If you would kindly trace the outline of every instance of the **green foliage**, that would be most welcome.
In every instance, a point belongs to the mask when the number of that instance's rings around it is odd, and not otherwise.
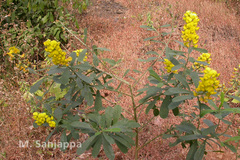
[[[92,156],[96,158],[102,147],[107,157],[113,160],[115,156],[112,146],[115,143],[124,154],[133,146],[135,146],[135,159],[138,159],[138,151],[159,137],[176,139],[175,143],[170,143],[170,146],[175,146],[181,144],[183,148],[189,147],[189,150],[186,159],[202,160],[207,153],[206,146],[212,147],[211,143],[226,147],[236,153],[238,149],[228,143],[231,141],[240,141],[239,136],[232,136],[227,140],[222,142],[221,137],[226,135],[225,134],[233,122],[226,120],[226,116],[240,114],[240,108],[231,108],[225,100],[226,95],[222,92],[217,90],[206,96],[208,92],[204,90],[197,91],[198,87],[202,82],[203,71],[193,68],[194,62],[200,63],[207,66],[208,64],[193,58],[190,54],[197,53],[208,52],[204,49],[191,47],[187,47],[181,42],[175,41],[178,45],[182,46],[180,51],[169,48],[169,40],[162,42],[164,48],[161,53],[151,51],[146,53],[150,57],[146,60],[139,60],[152,64],[145,72],[133,71],[142,74],[139,78],[131,78],[135,81],[131,83],[123,79],[131,70],[127,69],[122,77],[118,77],[112,73],[113,67],[121,62],[105,58],[101,59],[99,57],[100,51],[111,51],[105,48],[99,48],[94,45],[89,47],[85,44],[87,35],[85,30],[85,37],[83,41],[78,39],[85,47],[77,57],[75,51],[70,54],[72,60],[67,66],[59,65],[55,65],[46,71],[46,75],[34,83],[30,90],[31,94],[35,95],[37,110],[45,111],[54,116],[56,123],[56,129],[47,137],[47,141],[56,130],[61,133],[60,142],[68,142],[72,139],[79,139],[79,132],[87,134],[88,138],[77,151],[79,155],[92,148]],[[168,118],[171,113],[175,116],[179,116],[181,120],[180,124],[171,126],[164,134],[158,135],[141,146],[139,144],[139,132],[151,121],[147,121],[140,125],[138,119],[144,109],[146,113],[151,120],[158,116],[162,118]],[[102,96],[102,90],[106,90],[117,93],[131,98],[132,119],[125,118],[122,114],[122,107]],[[169,36],[165,39],[171,39],[174,28],[172,25],[165,25],[160,27],[172,27],[171,32],[167,33],[159,33],[152,25],[140,27],[157,33],[157,36],[147,38],[144,40],[159,43],[160,41],[154,39],[164,36]],[[148,79],[149,83],[143,88],[139,89],[137,95],[134,94],[134,88],[142,79],[146,73],[149,73]],[[163,69],[153,69],[156,63],[162,63],[162,59],[168,59],[170,66],[170,72]],[[186,104],[190,101],[196,102],[191,113],[187,114],[185,113]],[[221,122],[228,126],[226,130],[222,132],[218,129]],[[86,53],[91,53],[92,61],[90,62],[84,60]],[[208,114],[218,120],[218,124],[206,118]],[[117,87],[110,85],[113,80],[121,82]],[[129,88],[129,92],[120,89],[123,83]],[[135,98],[142,94],[146,94],[138,103]],[[105,100],[113,104],[111,106],[106,107],[103,102]],[[215,70],[210,70],[214,75],[217,75]],[[238,96],[232,96],[232,98],[238,100]],[[61,148],[63,152],[67,148]],[[152,118],[149,112],[153,113]],[[104,71],[99,68],[105,68]]]
[[[0,51],[0,62],[3,63],[4,68],[9,72],[13,73],[14,71],[10,69],[14,67],[10,64],[14,62],[8,61],[8,57],[6,54],[9,48],[13,46],[17,46],[25,56],[32,62],[30,63],[35,63],[40,60],[44,60],[44,54],[43,41],[48,38],[52,39],[54,38],[58,40],[64,44],[68,43],[69,36],[66,32],[62,26],[62,24],[67,25],[69,21],[74,22],[79,29],[78,23],[74,16],[70,15],[67,9],[63,7],[66,3],[70,3],[70,0],[63,0],[65,1],[57,0],[53,1],[45,0],[6,0],[1,3],[0,26],[1,33],[0,36],[0,47],[2,48]],[[74,9],[78,9],[79,13],[85,10],[88,4],[88,0],[82,0],[80,1],[74,0],[72,6]]]

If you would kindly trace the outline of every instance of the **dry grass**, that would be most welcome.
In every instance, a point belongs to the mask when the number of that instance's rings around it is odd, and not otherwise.
[[[115,60],[122,59],[122,63],[113,72],[121,77],[127,69],[145,71],[150,64],[137,62],[138,58],[148,58],[144,53],[151,50],[159,51],[160,45],[144,42],[143,39],[154,35],[153,34],[139,27],[147,22],[147,13],[151,13],[155,27],[172,22],[171,14],[175,19],[175,23],[178,27],[175,31],[173,38],[180,40],[181,27],[183,26],[182,16],[186,10],[191,10],[196,12],[200,19],[200,28],[199,32],[200,40],[199,45],[207,49],[212,55],[212,62],[211,67],[221,73],[220,78],[221,82],[228,82],[230,75],[233,70],[240,62],[240,30],[239,26],[240,22],[239,18],[235,10],[231,10],[222,2],[218,2],[211,0],[185,0],[179,1],[175,0],[153,1],[146,0],[128,1],[124,0],[106,1],[95,0],[93,6],[88,9],[87,13],[82,16],[76,15],[79,20],[81,28],[88,28],[89,39],[88,43],[103,47],[109,48],[112,52],[105,52],[101,56],[105,58],[111,58]],[[33,129],[32,124],[33,120],[31,119],[30,106],[24,102],[18,87],[11,86],[7,81],[1,80],[0,89],[1,89],[0,96],[4,102],[0,103],[1,107],[0,118],[0,142],[1,146],[0,151],[0,159],[86,159],[90,157],[89,152],[81,156],[74,155],[75,150],[70,150],[63,153],[59,150],[43,149],[34,147],[30,148],[18,148],[19,140],[24,141],[29,139],[31,143],[36,140],[44,141],[50,130],[43,128]],[[185,158],[187,151],[179,146],[170,148],[168,144],[171,140],[164,140],[160,138],[142,149],[139,154],[140,159],[164,159],[179,160]],[[170,125],[179,123],[179,120],[172,115],[166,119],[157,118],[140,133],[140,145],[160,133],[163,133]],[[235,158],[233,153],[228,150],[224,153],[209,153],[206,159],[222,159],[226,160]],[[114,93],[109,93],[109,99],[113,99],[130,112],[131,101],[126,97],[118,98]],[[133,159],[134,151],[132,148],[125,156],[116,149],[117,154],[116,159]],[[146,75],[135,89],[135,92],[148,83]],[[140,123],[145,122],[150,116],[143,114],[140,119]],[[141,76],[132,71],[128,74],[133,77]],[[73,39],[72,43],[79,48],[82,46]],[[177,45],[170,43],[170,47],[174,49],[178,49]],[[60,135],[54,135],[51,140],[58,140]],[[233,134],[238,126],[237,124],[232,130],[228,133]],[[158,63],[156,67],[163,68],[162,64]],[[235,120],[238,125],[239,123],[239,115]],[[102,159],[107,159],[102,152],[101,152]],[[128,76],[126,80],[132,81]],[[128,89],[124,85],[123,90]],[[130,117],[127,113],[123,113],[128,117]],[[70,46],[69,50],[74,50]],[[224,124],[220,129],[224,129]]]

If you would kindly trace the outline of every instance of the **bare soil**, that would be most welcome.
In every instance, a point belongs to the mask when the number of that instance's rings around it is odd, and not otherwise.
[[[141,75],[131,71],[135,69],[143,71],[149,67],[149,63],[139,62],[139,58],[144,59],[148,57],[145,53],[152,50],[160,53],[161,45],[142,40],[155,35],[152,33],[139,27],[147,24],[147,14],[150,13],[155,26],[159,32],[168,32],[169,30],[165,28],[160,28],[159,26],[171,23],[173,18],[176,28],[172,40],[177,40],[181,41],[181,31],[184,23],[182,17],[186,10],[191,10],[197,13],[200,19],[199,25],[200,29],[198,33],[200,37],[199,46],[208,50],[212,57],[211,67],[220,73],[220,80],[228,85],[229,80],[234,67],[237,67],[240,63],[240,20],[238,15],[238,11],[226,5],[225,3],[212,0],[184,0],[180,1],[174,0],[138,0],[134,1],[120,0],[92,0],[90,5],[84,14],[80,15],[74,12],[79,22],[81,30],[76,30],[81,36],[84,28],[88,28],[88,45],[94,44],[100,47],[105,47],[111,50],[111,52],[104,52],[101,57],[117,60],[122,59],[122,61],[114,71],[120,78],[127,69],[132,69],[125,79],[133,83],[133,81],[130,76],[137,78]],[[19,148],[19,140],[23,141],[30,140],[30,143],[36,140],[44,141],[51,129],[41,128],[36,129],[32,127],[32,116],[30,112],[30,105],[25,102],[22,97],[22,93],[19,88],[4,80],[0,80],[0,97],[5,101],[0,103],[1,110],[0,115],[0,159],[64,159],[92,159],[90,150],[80,156],[75,154],[76,149],[70,150],[63,153],[58,149],[42,149],[34,147],[30,148]],[[165,160],[181,160],[186,158],[187,150],[178,145],[174,147],[170,147],[167,145],[175,140],[159,138],[140,150],[139,159],[150,160],[154,159]],[[179,124],[179,119],[171,115],[164,120],[159,117],[153,120],[140,134],[140,145],[159,134],[165,132],[170,125]],[[228,150],[221,148],[225,153],[209,152],[205,159],[210,160],[228,160],[235,159],[234,153]],[[113,93],[108,94],[109,99],[113,99],[126,110],[131,111],[131,100],[126,97],[119,98]],[[131,160],[134,156],[134,151],[132,148],[125,156],[115,146],[116,160]],[[229,134],[236,135],[236,129],[240,127],[240,117],[238,114],[234,120],[234,126],[229,130]],[[84,47],[73,38],[67,47],[70,51],[82,48]],[[147,74],[135,89],[134,92],[143,87],[148,82]],[[140,123],[146,122],[151,116],[141,113]],[[190,105],[184,107],[186,112],[190,112],[194,110]],[[168,45],[173,49],[179,49],[175,43],[172,42]],[[98,159],[107,159],[102,150]],[[59,140],[60,135],[54,135],[51,140]],[[163,68],[163,64],[159,63],[154,69],[158,69]],[[125,111],[124,115],[129,118],[132,117]],[[224,130],[226,127],[223,123],[220,130]],[[80,142],[84,141],[85,137],[82,135]],[[220,150],[219,146],[214,146],[214,149]],[[238,104],[231,107],[240,107]],[[12,77],[17,80],[20,81],[17,77]],[[128,89],[124,85],[123,90]],[[197,52],[195,57],[200,56]],[[210,115],[208,118],[214,120]],[[211,147],[207,149],[213,150]]]

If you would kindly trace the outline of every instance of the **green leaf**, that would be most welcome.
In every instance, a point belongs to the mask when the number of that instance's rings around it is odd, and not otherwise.
[[[142,41],[147,41],[158,37],[160,36],[154,36],[152,37],[146,38]]]
[[[93,104],[93,100],[94,100],[90,89],[89,86],[85,85],[81,92],[81,94],[85,99],[87,101],[87,105],[90,106]]]
[[[87,28],[85,28],[84,31],[84,42],[86,45],[87,39]]]
[[[194,155],[196,152],[198,148],[198,144],[197,141],[194,141],[194,142],[191,146],[189,151],[188,152],[186,159],[187,160],[193,160],[194,159]]]
[[[103,145],[104,151],[106,155],[110,160],[114,160],[115,157],[114,152],[110,143],[106,140],[105,136],[104,136],[102,141],[103,143]]]
[[[172,101],[174,102],[178,102],[183,101],[187,99],[191,99],[195,96],[191,95],[184,95],[182,96],[178,96],[173,98]]]
[[[102,104],[102,98],[99,90],[97,90],[96,97],[95,101],[94,108],[97,112],[103,109]]]
[[[172,109],[174,116],[178,116],[180,112],[179,113],[179,108],[175,107],[177,108]]]
[[[53,74],[60,73],[64,72],[67,68],[61,68],[63,67],[60,68],[55,65],[53,66],[52,66],[48,72],[47,73],[47,74],[52,75]]]
[[[71,75],[71,71],[67,70],[65,70],[62,75],[60,79],[59,80],[60,83],[65,85],[66,84],[69,82],[69,79]]]
[[[117,105],[114,107],[113,116],[113,125],[118,121],[121,116],[121,106]]]
[[[205,146],[206,142],[205,140],[200,146],[196,152],[194,156],[194,160],[202,160],[204,155],[205,150]]]
[[[174,77],[181,83],[183,83],[181,84],[190,90],[190,88],[186,80],[186,77],[181,76],[183,75],[178,74],[174,74]]]
[[[161,28],[166,27],[170,27],[171,25],[172,24],[168,24],[160,26]]]
[[[127,153],[128,152],[128,148],[124,145],[118,141],[116,139],[115,142],[120,150],[124,153]]]
[[[87,51],[87,49],[85,49],[81,51],[78,57],[78,62],[83,62],[84,57],[85,58]]]
[[[160,117],[163,118],[167,118],[168,116],[169,111],[168,107],[171,102],[171,96],[166,96],[162,103],[160,110]]]
[[[84,88],[83,87],[83,82],[82,81],[78,76],[76,80],[77,85],[79,88],[80,89]]]
[[[134,69],[132,70],[137,73],[143,73],[141,71]]]
[[[224,141],[224,142],[235,141],[240,141],[240,136],[234,136],[236,137],[232,137]]]
[[[230,149],[232,152],[237,153],[237,149],[232,145],[230,145],[227,143],[223,143],[226,147]]]
[[[209,52],[205,49],[192,47],[192,49],[198,51],[202,53],[207,53]]]
[[[130,144],[133,145],[135,145],[135,141],[133,139],[126,135],[122,133],[115,133],[115,135],[116,135],[123,138],[124,139]]]
[[[33,74],[38,74],[34,69],[30,68],[28,68],[29,72]]]
[[[137,59],[141,62],[149,62],[154,60],[158,57],[149,57],[147,60],[143,59]]]
[[[57,130],[58,132],[58,128],[55,128],[47,137],[45,141],[45,142],[49,142],[48,141]]]
[[[213,113],[217,111],[215,111],[210,109],[206,109],[206,110],[201,111],[200,117],[202,117],[207,114],[209,113]]]
[[[159,111],[158,109],[154,109],[153,112],[154,116],[158,116],[160,112]]]
[[[113,115],[114,117],[113,112],[113,108],[109,107],[108,106],[105,110],[106,125],[107,129],[108,128],[111,126]]]
[[[131,148],[131,144],[126,140],[123,138],[116,135],[111,135],[112,137],[115,141],[115,142],[118,141],[119,142],[128,148]]]
[[[112,51],[106,48],[96,48],[97,50],[106,51]]]
[[[105,114],[104,114],[102,115],[101,115],[99,124],[102,130],[106,127],[106,121]]]
[[[200,80],[197,72],[190,72],[190,76],[196,88],[198,87],[199,83]]]
[[[215,126],[210,126],[210,127],[202,130],[202,135],[209,135],[207,134],[215,133],[215,128],[216,130],[217,125],[213,125]]]
[[[83,129],[93,130],[92,129],[88,123],[77,121],[73,121],[70,125],[73,127]]]
[[[184,47],[186,46],[182,43],[184,42],[179,42],[181,41],[173,40],[179,44],[183,47]]]
[[[178,107],[182,102],[180,101],[178,102],[171,102],[168,107],[170,109],[174,109]]]
[[[103,132],[121,132],[121,129],[119,128],[114,128],[110,127],[110,128],[103,130]]]
[[[180,125],[176,125],[176,129],[183,132],[192,133],[197,130],[196,129],[196,128],[192,123],[183,121]]]
[[[68,143],[66,134],[65,130],[64,130],[61,135],[60,140],[61,144],[62,144],[60,149],[62,150],[60,151],[65,151],[67,148],[68,147],[64,145],[67,143]]]
[[[207,119],[204,119],[203,122],[209,126],[209,127],[214,126],[214,123],[211,121]]]
[[[56,108],[54,111],[54,116],[58,121],[62,118],[63,114],[62,116],[62,110],[60,108]]]
[[[102,59],[102,60],[108,63],[112,66],[115,66],[116,65],[116,61],[115,61],[111,59],[106,58]]]
[[[237,100],[238,101],[240,101],[240,97],[236,96],[234,96],[228,95],[228,96]]]
[[[193,93],[191,91],[176,87],[174,88],[170,88],[163,94],[168,95],[178,94],[187,93]]]
[[[149,70],[150,76],[154,77],[154,78],[160,82],[162,81],[157,73],[153,70]]]
[[[146,53],[144,53],[148,55],[149,54],[159,55],[157,52],[153,51],[149,51]]]
[[[186,141],[200,139],[200,138],[204,138],[207,136],[193,134],[192,135],[188,135],[180,137],[180,140],[182,140]]]
[[[77,154],[80,155],[86,151],[90,146],[91,148],[91,145],[93,145],[97,139],[96,140],[97,135],[95,135],[90,137],[89,137],[82,145],[81,147],[77,149]]]
[[[96,158],[100,151],[102,143],[102,135],[100,135],[96,137],[96,141],[93,147],[92,154],[93,157]]]
[[[40,85],[42,84],[45,79],[44,77],[35,82],[33,86],[31,86],[30,91],[30,93],[34,93],[38,90]]]
[[[93,62],[94,66],[98,66],[100,62],[96,54],[93,54]]]
[[[184,66],[183,64],[177,64],[179,65],[174,65],[176,66],[172,67],[171,71],[173,71],[178,70]]]
[[[80,72],[79,72],[77,73],[76,73],[79,78],[87,83],[90,83],[88,84],[92,83],[92,80],[88,77],[84,75]]]
[[[48,20],[49,14],[48,14],[42,18],[42,23],[45,24]]]
[[[184,55],[185,52],[181,51],[173,50],[167,47],[166,50],[166,54],[170,56],[180,55]],[[169,60],[170,60],[170,59],[169,58]],[[176,64],[175,63],[175,65],[176,65]]]
[[[123,78],[129,73],[130,69],[127,69],[124,74],[122,78]]]
[[[210,99],[209,101],[208,99],[208,103],[212,106],[217,110],[218,110],[218,109],[217,105],[213,102],[214,101]]]
[[[240,113],[240,108],[227,108],[221,111],[225,111],[235,113]]]

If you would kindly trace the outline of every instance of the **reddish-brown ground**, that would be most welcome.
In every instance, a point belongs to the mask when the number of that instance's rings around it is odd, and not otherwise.
[[[142,25],[147,25],[147,13],[152,14],[153,25],[157,28],[162,25],[171,23],[174,18],[174,24],[177,26],[172,38],[174,40],[180,40],[181,30],[184,23],[182,17],[186,10],[191,10],[197,13],[200,20],[199,25],[200,29],[198,33],[200,37],[199,46],[208,50],[212,57],[211,67],[221,73],[220,78],[221,82],[228,82],[233,71],[233,67],[237,67],[240,63],[240,16],[236,9],[237,4],[240,8],[239,3],[225,5],[225,3],[212,0],[183,0],[179,1],[175,0],[138,0],[134,1],[120,0],[95,0],[83,15],[76,14],[80,27],[79,33],[82,34],[84,28],[88,28],[88,45],[94,44],[100,47],[105,47],[111,50],[111,52],[104,52],[101,57],[117,60],[122,59],[122,61],[114,71],[120,78],[127,69],[144,71],[149,67],[149,63],[139,62],[138,58],[147,58],[146,52],[152,50],[160,53],[161,45],[156,44],[143,41],[143,39],[154,35],[154,34],[139,27]],[[36,148],[19,148],[19,140],[23,141],[30,140],[30,143],[36,140],[44,141],[51,130],[44,128],[33,129],[32,124],[33,120],[31,119],[30,106],[21,97],[22,93],[17,86],[10,85],[9,82],[0,80],[0,96],[2,101],[0,103],[1,110],[0,115],[0,159],[91,159],[91,152],[87,152],[80,156],[75,154],[75,149],[64,152],[64,153],[59,150]],[[179,145],[171,148],[167,145],[173,140],[159,138],[139,151],[139,159],[144,159],[149,160],[153,159],[170,160],[178,160],[185,159],[187,151]],[[180,120],[170,115],[170,117],[165,119],[157,118],[150,123],[140,134],[140,145],[157,135],[164,132],[172,124],[178,124]],[[222,149],[225,153],[219,153],[209,152],[205,159],[212,160],[226,160],[235,159],[234,155],[231,151]],[[125,97],[119,98],[114,94],[110,93],[108,98],[112,98],[125,109],[131,112],[131,100]],[[125,155],[115,148],[116,159],[133,159],[134,155],[134,149],[132,149]],[[236,116],[234,128],[230,129],[229,134],[236,134],[235,129],[239,127],[240,121],[239,116]],[[72,38],[72,42],[76,47],[68,46],[69,50],[78,49],[83,47],[76,39]],[[134,90],[136,91],[148,83],[146,74]],[[145,122],[150,116],[143,113],[140,119],[140,123]],[[172,42],[168,45],[173,49],[178,49],[178,45]],[[138,77],[141,75],[131,71],[128,75],[134,77]],[[99,159],[107,159],[101,150]],[[163,68],[163,64],[158,63],[154,69]],[[59,135],[54,135],[52,140],[59,140]],[[170,30],[161,28],[158,32],[165,32]],[[128,76],[126,80],[133,82]],[[130,117],[125,111],[124,116]],[[187,107],[186,112],[192,109]],[[215,146],[216,151],[221,149]],[[128,89],[124,85],[123,90]],[[221,126],[222,131],[225,126]],[[199,56],[198,52],[195,57]],[[16,77],[14,80],[19,81]],[[81,140],[85,140],[83,136]]]

